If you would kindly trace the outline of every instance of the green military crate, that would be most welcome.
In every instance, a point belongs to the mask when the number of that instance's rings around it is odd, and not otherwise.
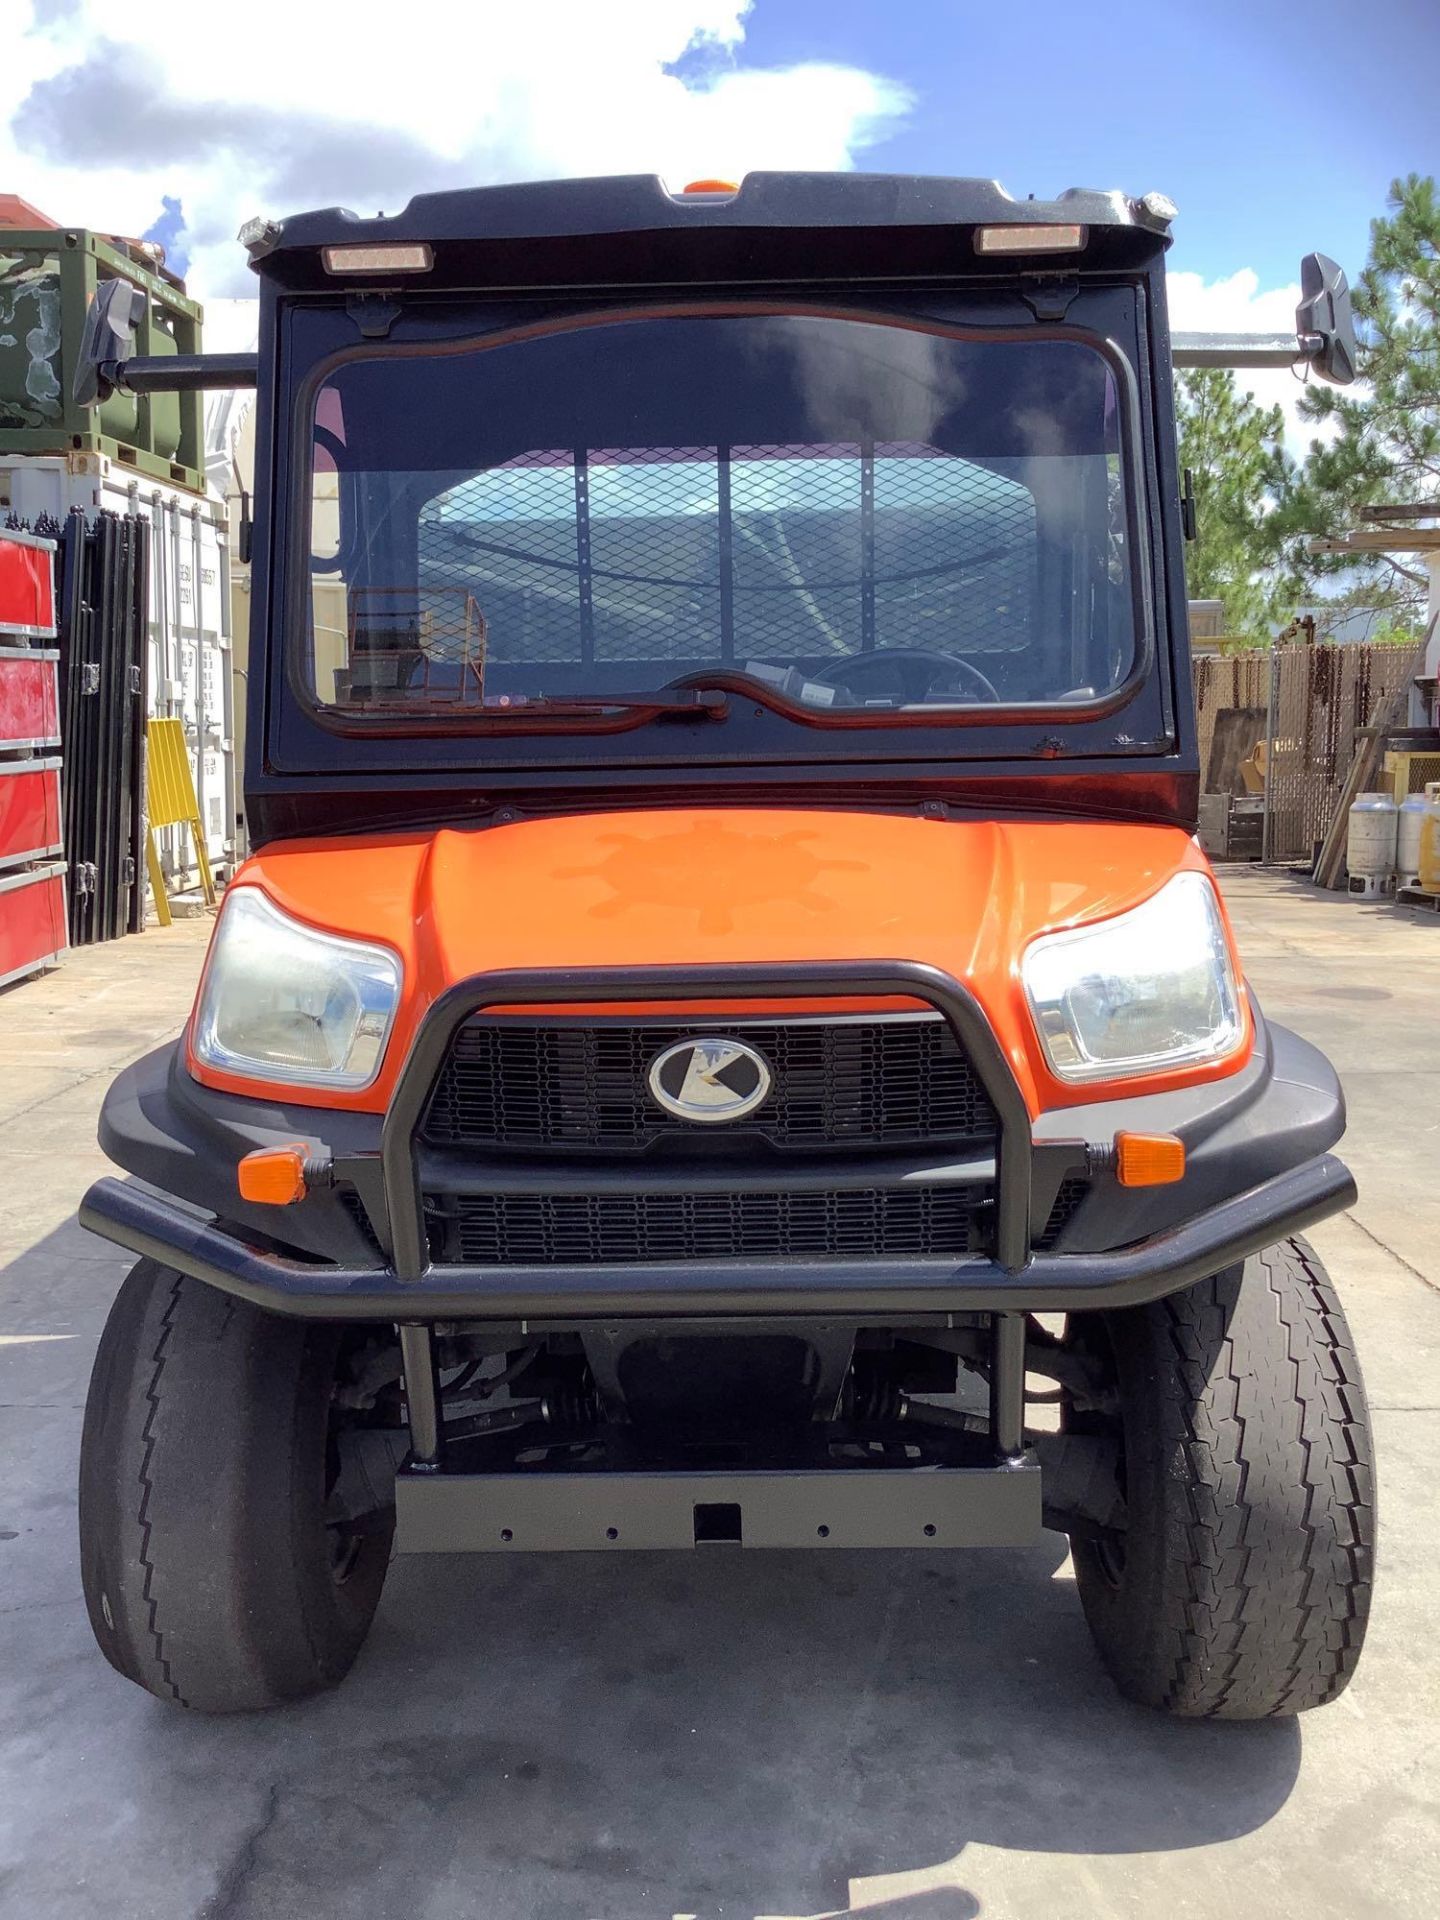
[[[159,393],[143,397],[116,392],[96,410],[79,409],[72,400],[72,384],[87,308],[98,282],[121,276],[147,295],[145,310],[136,328],[136,355],[194,354],[201,350],[202,308],[166,277],[107,239],[85,230],[62,229],[0,231],[0,454],[64,454],[75,450],[103,453],[145,475],[203,492],[203,396],[198,393]]]

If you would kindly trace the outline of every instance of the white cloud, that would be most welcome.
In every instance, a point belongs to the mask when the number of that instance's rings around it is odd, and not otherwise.
[[[457,185],[589,173],[658,172],[674,185],[698,174],[732,176],[758,168],[849,168],[905,116],[912,98],[896,81],[858,68],[816,61],[779,69],[745,64],[745,21],[761,0],[417,0],[350,0],[342,10],[311,0],[247,0],[241,11],[209,1],[183,15],[160,0],[2,0],[5,34],[0,76],[0,183],[63,221],[139,235],[159,216],[164,194],[183,201],[191,288],[212,306],[208,344],[220,351],[254,331],[248,311],[221,296],[247,296],[254,284],[233,236],[243,218],[338,203],[362,212],[395,211],[414,193]],[[1290,331],[1298,287],[1263,288],[1248,267],[1215,282],[1184,271],[1168,276],[1172,325],[1184,330]],[[1300,455],[1315,430],[1297,419],[1298,381],[1285,370],[1239,376],[1262,403],[1284,407],[1291,450]]]
[[[1293,334],[1300,291],[1299,283],[1262,290],[1256,271],[1245,267],[1224,278],[1208,282],[1196,272],[1170,272],[1166,278],[1171,327],[1176,331]],[[1267,408],[1278,404],[1284,413],[1286,446],[1293,458],[1302,459],[1313,439],[1331,435],[1333,428],[1301,420],[1297,409],[1304,381],[1289,369],[1236,370],[1236,384],[1252,394],[1258,403]]]
[[[669,181],[762,168],[847,168],[906,114],[911,96],[894,81],[861,69],[816,61],[780,69],[745,65],[745,22],[755,0],[474,0],[351,0],[342,11],[307,0],[248,0],[242,11],[211,5],[190,9],[179,32],[173,4],[134,0],[121,11],[99,0],[6,0],[6,56],[0,76],[0,182],[63,221],[139,234],[159,215],[162,193],[184,201],[192,288],[201,295],[245,292],[250,282],[233,236],[242,218],[339,202],[361,212],[396,211],[413,193],[456,185],[590,173],[659,172]]]

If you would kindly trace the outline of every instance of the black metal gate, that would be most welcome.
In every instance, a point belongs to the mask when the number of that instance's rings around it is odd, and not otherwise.
[[[144,912],[144,730],[147,699],[148,523],[142,518],[101,513],[91,522],[76,508],[63,525],[42,529],[58,540],[57,599],[61,718],[64,748],[63,825],[69,872],[69,930],[72,945],[88,944],[142,931]]]

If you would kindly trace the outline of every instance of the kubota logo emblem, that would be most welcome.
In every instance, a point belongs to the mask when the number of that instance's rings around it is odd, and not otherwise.
[[[755,1111],[766,1099],[772,1087],[772,1072],[761,1054],[741,1041],[719,1037],[698,1037],[673,1044],[653,1060],[648,1071],[648,1084],[654,1100],[671,1115],[694,1122],[714,1123],[738,1120]]]

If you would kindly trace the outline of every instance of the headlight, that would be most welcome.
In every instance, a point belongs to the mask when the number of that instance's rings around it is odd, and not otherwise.
[[[1202,874],[1184,871],[1142,906],[1100,923],[1038,938],[1026,951],[1021,969],[1026,994],[1052,1070],[1063,1080],[1080,1081],[1154,1072],[1224,1055],[1236,1045],[1243,1031],[1240,993],[1214,889]]]
[[[326,934],[290,919],[255,887],[240,887],[227,896],[218,921],[194,1019],[192,1048],[203,1065],[244,1076],[299,1084],[352,1089],[367,1086],[378,1073],[399,997],[402,966],[391,950]]]

